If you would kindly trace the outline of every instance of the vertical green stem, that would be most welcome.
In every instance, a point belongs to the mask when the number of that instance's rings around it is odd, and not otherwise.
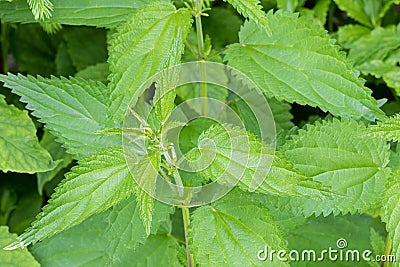
[[[196,30],[197,34],[198,50],[198,61],[202,61],[201,66],[201,75],[202,79],[201,88],[201,95],[200,95],[203,99],[202,104],[202,108],[201,112],[203,116],[206,114],[207,107],[207,103],[206,99],[207,95],[206,72],[206,65],[202,62],[204,62],[204,56],[205,51],[204,40],[202,25],[201,17],[203,5],[203,0],[195,0],[195,14]]]
[[[392,240],[388,235],[387,237],[385,247],[384,255],[386,256],[386,259],[388,259],[388,257],[391,251],[392,247]],[[392,265],[392,263],[388,261],[384,262],[382,262],[381,265],[383,267],[388,267]]]
[[[2,22],[1,25],[1,43],[2,59],[3,73],[7,73],[9,71],[8,62],[8,55],[9,45],[8,40],[9,26],[6,22]]]
[[[190,223],[189,208],[187,207],[182,207],[183,220],[184,226],[184,231],[185,239],[186,251],[187,257],[188,267],[194,267],[194,261],[193,256],[190,252],[190,249],[188,241],[188,231]]]

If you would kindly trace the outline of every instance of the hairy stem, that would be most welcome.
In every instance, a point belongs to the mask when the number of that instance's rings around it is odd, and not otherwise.
[[[189,209],[188,207],[182,207],[183,220],[184,226],[184,230],[185,240],[187,259],[188,267],[193,267],[194,265],[193,255],[190,253],[190,249],[188,239],[188,231],[190,222]]]

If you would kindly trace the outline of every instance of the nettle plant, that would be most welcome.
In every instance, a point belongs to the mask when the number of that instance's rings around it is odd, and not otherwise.
[[[45,183],[67,172],[42,210],[28,228],[16,239],[5,226],[0,228],[0,244],[5,248],[0,253],[0,265],[33,266],[312,266],[319,260],[325,266],[399,266],[389,256],[400,257],[400,208],[399,155],[396,142],[400,140],[399,96],[400,37],[393,0],[319,1],[309,6],[303,1],[226,0],[226,4],[203,1],[176,2],[139,0],[95,1],[32,1],[15,0],[10,2],[1,1],[3,71],[8,72],[6,35],[18,22],[29,23],[42,18],[41,24],[48,31],[60,30],[60,24],[94,26],[107,29],[107,33],[94,28],[64,26],[62,38],[57,32],[50,38],[35,27],[16,31],[14,55],[21,72],[43,75],[1,74],[0,79],[31,113],[32,119],[22,105],[16,104],[6,89],[0,100],[1,167],[2,172],[37,173],[38,188],[41,193]],[[177,104],[198,96],[218,99],[235,110],[244,123],[250,137],[249,158],[255,160],[266,145],[260,138],[248,108],[225,90],[214,91],[207,86],[190,90],[173,90],[155,106],[155,117],[142,118],[128,107],[138,89],[156,73],[179,64],[197,60],[223,63],[245,74],[265,95],[275,119],[276,133],[276,151],[269,171],[254,192],[250,184],[253,167],[244,166],[244,176],[227,195],[206,205],[169,205],[156,200],[137,184],[138,180],[147,182],[146,186],[155,191],[154,171],[170,178],[179,172],[174,164],[173,154],[159,137],[159,128]],[[180,144],[188,154],[195,156],[200,143],[206,139],[214,142],[217,154],[209,167],[196,173],[180,173],[182,186],[204,185],[217,180],[227,166],[226,148],[240,149],[229,145],[229,134],[243,133],[243,129],[232,128],[226,133],[215,120],[198,119],[184,126],[179,135]],[[152,156],[148,162],[142,162],[130,170],[123,147],[122,137],[125,114],[130,114],[141,122],[140,127],[131,130],[143,138]],[[295,124],[290,112],[292,105],[301,110],[301,105],[315,108],[318,114]],[[320,252],[330,248],[339,251],[356,250],[360,252],[360,259],[354,259],[321,257]],[[21,41],[37,38],[43,54],[23,55]],[[373,88],[387,85],[388,99],[374,99],[359,71]],[[154,88],[156,99],[174,81],[172,76],[165,76]],[[344,26],[332,37],[322,26],[326,25],[332,33],[337,15],[342,16]],[[52,49],[56,51],[53,62],[47,65],[41,59]],[[316,259],[309,255],[302,261],[302,250],[316,250]],[[280,250],[287,252],[282,261],[272,252]],[[30,64],[46,70],[35,73]],[[375,256],[387,257],[387,261],[375,261]],[[43,131],[39,144],[36,127]],[[371,261],[361,257],[365,250]],[[108,45],[99,48],[98,41]]]

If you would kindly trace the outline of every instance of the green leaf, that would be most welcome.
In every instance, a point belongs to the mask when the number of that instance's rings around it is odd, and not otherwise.
[[[73,78],[68,79],[64,78],[59,79],[54,77],[47,79],[41,77],[35,78],[31,76],[26,76],[9,74],[0,76],[0,80],[4,82],[6,87],[11,88],[13,93],[21,96],[21,102],[28,103],[27,108],[33,110],[32,114],[40,119],[57,139],[66,148],[68,153],[74,154],[78,158],[98,151],[106,147],[117,145],[122,142],[118,136],[104,136],[95,132],[101,130],[108,120],[106,112],[106,103],[108,103],[107,89],[103,83]]]
[[[59,162],[54,162],[49,152],[42,147],[40,145],[36,135],[36,129],[32,121],[29,116],[27,111],[23,111],[12,105],[8,105],[4,100],[4,96],[0,95],[0,150],[2,151],[0,154],[0,169],[4,172],[12,171],[15,172],[31,173],[47,171],[54,169]]]
[[[383,138],[388,141],[392,141],[396,142],[400,141],[400,115],[398,112],[397,114],[382,121],[377,123],[376,125],[371,125],[368,129],[368,133],[372,134],[371,135]]]
[[[154,202],[154,198],[156,187],[157,176],[161,161],[161,157],[159,153],[155,153],[147,156],[143,156],[141,160],[138,163],[131,167],[134,176],[137,180],[136,192],[137,202],[140,209],[140,215],[143,221],[146,231],[147,235],[150,234],[152,218],[153,214]]]
[[[373,60],[369,62],[367,62],[359,66],[358,67],[359,70],[363,72],[363,74],[371,74],[375,76],[376,78],[380,78],[382,77],[385,82],[386,82],[387,86],[392,88],[395,89],[396,94],[400,96],[400,67],[396,65],[389,64],[381,60]]]
[[[285,248],[285,241],[281,238],[281,234],[278,228],[268,210],[255,201],[254,195],[247,193],[240,193],[234,190],[222,199],[207,206],[200,207],[194,211],[191,225],[190,226],[191,242],[190,249],[194,256],[195,262],[201,266],[289,266],[288,263],[277,261],[264,263],[257,258],[257,252],[266,246],[277,251]]]
[[[148,257],[144,254],[147,249],[156,249],[153,245],[153,241],[146,242],[147,236],[139,215],[139,208],[137,205],[135,196],[131,195],[129,198],[108,210],[90,217],[82,223],[67,230],[35,244],[31,250],[33,254],[40,262],[43,267],[84,266],[111,266],[115,267],[132,266],[138,266],[131,263]],[[155,235],[163,225],[171,223],[169,217],[174,208],[156,201],[152,231]],[[151,236],[152,240],[158,240],[170,245],[167,251],[169,256],[165,255],[165,261],[157,257],[157,259],[161,265],[169,259],[173,261],[175,252],[171,249],[173,246],[171,240],[166,241],[167,237],[164,235],[159,236]],[[156,254],[162,254],[160,251]]]
[[[95,65],[89,66],[86,68],[76,73],[75,76],[77,78],[87,79],[90,80],[99,81],[107,85],[108,79],[107,77],[110,75],[109,67],[108,63],[104,62],[105,63],[99,63]]]
[[[52,0],[53,6],[53,10],[51,18],[47,19],[46,22],[53,23],[76,25],[82,25],[102,27],[114,27],[123,22],[139,9],[152,1],[147,0],[137,0],[133,1],[127,0],[118,0],[110,2],[109,0],[91,0],[90,2],[82,0],[67,1],[61,0]],[[28,5],[26,0],[15,0],[11,2],[0,1],[0,20],[7,22],[12,22],[33,23],[35,20]]]
[[[397,260],[400,256],[400,202],[400,184],[399,180],[400,174],[400,169],[397,167],[393,172],[391,177],[386,185],[386,189],[384,193],[384,198],[382,202],[383,206],[383,210],[382,221],[386,223],[386,228],[388,232],[388,236],[392,239],[392,253],[396,255]]]
[[[253,135],[239,128],[228,125],[221,125],[217,124],[212,126],[198,137],[198,147],[191,150],[187,155],[193,170],[202,170],[198,172],[205,178],[224,184],[235,185],[238,181],[238,186],[244,190],[278,195],[291,196],[323,197],[327,195],[326,189],[321,187],[321,184],[312,180],[296,171],[291,163],[279,154],[275,155],[273,149],[266,144],[260,141]]]
[[[161,123],[165,123],[175,106],[174,102],[176,95],[175,89],[177,85],[179,78],[179,67],[174,67],[181,62],[181,58],[183,51],[183,46],[184,46],[180,31],[178,31],[177,36],[174,41],[170,49],[170,53],[162,64],[161,69],[169,69],[164,71],[157,77],[155,86],[156,86],[153,102],[154,104],[155,114],[157,118]]]
[[[121,123],[123,118],[124,113],[136,90],[149,78],[162,68],[166,58],[170,55],[169,50],[180,33],[182,43],[191,25],[191,13],[186,9],[182,9],[176,10],[172,4],[156,2],[141,9],[126,23],[119,28],[117,33],[114,34],[109,49],[109,61],[111,73],[109,78],[111,91],[111,104],[108,110],[108,114],[113,114],[113,118],[116,123]]]
[[[352,24],[348,24],[341,27],[339,27],[338,34],[338,41],[340,45],[347,49],[350,49],[354,44],[354,43],[362,37],[368,35],[372,31],[368,28],[360,25]]]
[[[381,19],[389,8],[393,3],[398,3],[398,0],[354,0],[350,1],[346,0],[333,0],[338,6],[341,10],[345,11],[348,15],[356,20],[361,23],[369,27],[375,27],[380,25]]]
[[[323,110],[331,112],[333,115],[357,118],[365,118],[369,120],[382,117],[383,113],[377,106],[376,100],[371,95],[371,90],[363,86],[363,82],[342,53],[333,43],[325,31],[306,17],[297,18],[297,15],[279,11],[275,13],[269,12],[267,16],[273,35],[269,37],[253,23],[247,21],[239,34],[241,44],[234,44],[229,46],[225,57],[229,65],[241,71],[254,81],[268,97],[274,97],[279,100],[284,100],[288,102],[296,102],[303,105],[318,106]]]
[[[89,66],[94,65],[98,63],[105,62],[107,59],[106,32],[104,29],[100,29],[88,27],[70,27],[63,30],[63,35],[67,45],[68,50],[73,64],[76,68],[79,71]]]
[[[374,60],[382,60],[392,51],[400,47],[400,23],[397,29],[394,25],[384,28],[379,27],[373,30],[367,35],[361,36],[358,40],[354,42],[350,48],[349,53],[349,59],[353,61],[356,65],[360,65],[366,62]]]
[[[365,135],[366,127],[361,123],[354,121],[333,119],[332,121],[317,122],[313,125],[308,125],[307,130],[302,130],[282,147],[282,152],[299,171],[328,187],[341,194],[332,199],[313,200],[294,198],[290,200],[292,206],[302,210],[305,215],[309,216],[314,213],[318,215],[322,214],[326,215],[331,214],[365,212],[379,205],[384,191],[384,185],[389,171],[386,167],[389,160],[389,145],[383,140]]]
[[[60,144],[55,141],[55,137],[48,132],[49,131],[44,131],[43,136],[40,142],[40,145],[50,152],[53,159],[61,162],[52,170],[45,172],[37,172],[37,185],[39,194],[42,195],[43,187],[45,183],[50,181],[63,169],[67,167],[71,163],[73,158],[70,154],[66,153],[65,149],[62,148]]]
[[[271,35],[271,30],[270,28],[268,19],[264,11],[262,11],[262,7],[259,0],[223,0],[226,2],[230,3],[241,15],[250,20],[253,21],[263,28],[267,35]]]
[[[47,0],[27,0],[27,2],[29,6],[32,11],[32,13],[34,16],[35,20],[44,20],[51,17],[51,13],[53,10],[53,5],[51,1]]]
[[[0,250],[0,266],[7,266],[30,267],[37,267],[41,266],[29,252],[26,247],[22,250],[7,251]],[[8,244],[16,240],[17,236],[8,232],[8,226],[0,226],[0,247],[3,247]]]
[[[129,196],[134,191],[134,181],[126,164],[124,154],[121,147],[113,147],[95,154],[79,162],[78,166],[74,167],[58,187],[49,202],[38,216],[35,222],[19,238],[20,241],[9,245],[8,249],[11,249],[31,244],[78,224],[90,216],[105,210],[118,203]]]

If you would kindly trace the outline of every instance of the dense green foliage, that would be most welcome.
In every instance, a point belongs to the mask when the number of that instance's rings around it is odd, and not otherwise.
[[[323,266],[400,266],[400,150],[397,144],[400,140],[400,1],[390,0],[260,0],[192,1],[141,0],[93,1],[31,0],[0,1],[1,39],[0,152],[0,248],[0,266]],[[121,133],[126,112],[139,117],[128,106],[140,86],[159,71],[195,60],[223,63],[243,73],[260,89],[268,101],[276,126],[276,148],[261,140],[256,121],[245,103],[227,91],[210,88],[205,96],[225,102],[244,122],[246,129],[204,120],[194,121],[182,128],[178,142],[197,173],[178,171],[162,139],[157,135],[175,107],[186,100],[204,95],[204,90],[199,87],[176,88],[174,73],[159,77],[154,86],[154,112],[135,131],[143,132],[148,138],[146,150],[150,156],[126,160]],[[206,205],[185,208],[185,202],[175,206],[162,203],[151,196],[157,190],[156,175],[162,175],[184,185],[200,186],[214,182],[235,187],[225,197]],[[271,250],[314,250],[318,253],[330,247],[336,249],[342,240],[347,242],[346,249],[371,252],[370,258],[394,255],[399,261],[332,261],[325,257],[324,262],[302,261],[259,260],[259,251],[267,247]],[[201,155],[213,159],[211,163],[196,161]],[[225,73],[216,73],[229,82],[234,79]],[[263,180],[259,187],[253,188],[252,180]],[[142,101],[143,109],[150,109],[148,102]],[[237,182],[238,169],[243,174]],[[202,113],[194,107],[192,112]],[[172,123],[166,127],[178,127]]]

